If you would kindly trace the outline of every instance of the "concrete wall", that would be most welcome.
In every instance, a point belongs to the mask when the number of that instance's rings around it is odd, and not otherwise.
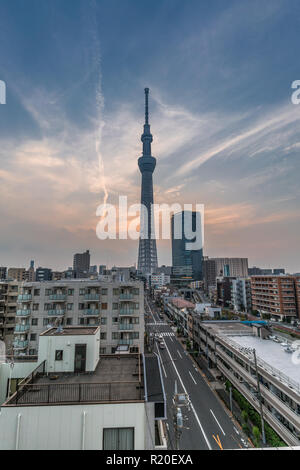
[[[74,372],[75,348],[76,344],[87,344],[86,355],[86,372],[94,371],[99,360],[100,334],[100,329],[95,335],[80,335],[68,336],[64,335],[60,336],[40,336],[39,345],[39,351],[38,362],[39,364],[45,360],[47,361],[47,372]],[[63,350],[63,361],[55,361],[55,354],[56,350]]]
[[[154,436],[154,425],[153,414],[148,407],[155,404],[147,404],[148,420],[146,415],[144,403],[131,403],[129,404],[108,404],[57,406],[10,407],[2,407],[0,413],[0,450],[11,450],[15,449],[24,450],[78,450],[82,449],[91,450],[102,450],[103,436],[103,428],[118,427],[134,427],[135,450],[143,450],[152,446],[152,441],[149,435],[149,426],[153,428],[150,434]]]
[[[5,401],[7,397],[8,383],[9,379],[21,379],[28,376],[39,364],[36,362],[21,362],[19,363],[14,363],[12,368],[9,363],[4,363],[0,364],[0,405]]]

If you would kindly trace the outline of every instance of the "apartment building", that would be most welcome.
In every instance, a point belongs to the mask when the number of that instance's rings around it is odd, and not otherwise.
[[[24,368],[27,372],[23,380],[17,380],[20,376],[22,366],[12,370],[9,363],[0,364],[0,389],[9,389],[12,381],[16,381],[16,388],[1,406],[0,421],[0,450],[159,450],[168,448],[163,423],[166,418],[166,399],[158,355],[145,355],[140,353],[99,356],[99,344],[101,348],[101,327],[78,327],[51,328],[40,334],[38,357],[38,363],[24,364]]]
[[[238,312],[251,312],[252,307],[251,290],[251,282],[250,278],[235,278],[237,279],[232,279],[231,284],[231,305],[234,310]]]
[[[94,326],[101,325],[101,354],[110,354],[120,348],[124,351],[135,352],[143,352],[144,338],[144,297],[143,284],[137,281],[119,282],[102,282],[98,280],[80,279],[72,280],[24,283],[20,286],[16,316],[18,320],[14,333],[14,341],[13,346],[15,355],[37,355],[39,335],[50,326]]]
[[[256,351],[258,371],[264,418],[268,423],[289,446],[300,446],[300,385],[299,366],[296,361],[292,361],[292,354],[300,356],[300,349],[297,349],[297,345],[290,344],[288,348],[270,339],[262,339],[259,335],[260,328],[247,326],[237,321],[202,322],[194,319],[194,347],[198,348],[203,357],[207,359],[212,370],[216,370],[225,379],[229,380],[238,391],[243,394],[250,404],[259,412],[260,405],[257,393],[257,374],[254,359],[253,350]]]
[[[16,281],[0,281],[0,339],[4,341],[7,349],[12,355],[12,345],[14,337],[14,333],[16,324],[16,316],[17,302],[18,292],[20,284]]]
[[[21,282],[26,280],[26,269],[24,268],[9,268],[7,272],[7,278],[13,280],[17,280],[15,281]]]
[[[182,331],[185,336],[189,336],[189,331],[192,327],[192,319],[189,314],[195,309],[195,304],[184,299],[180,297],[171,297],[165,300],[164,308],[165,312],[176,324]]]
[[[300,277],[294,276],[283,275],[281,276],[251,276],[252,308],[254,310],[271,315],[272,319],[283,320],[299,317],[299,283]]]

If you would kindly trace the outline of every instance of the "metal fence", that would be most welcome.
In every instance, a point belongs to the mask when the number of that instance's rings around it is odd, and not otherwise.
[[[139,382],[113,382],[111,383],[46,383],[27,383],[23,384],[11,398],[7,404],[12,405],[57,404],[77,403],[86,402],[90,403],[113,402],[123,401],[128,402],[143,400],[143,396],[144,392],[142,387]]]

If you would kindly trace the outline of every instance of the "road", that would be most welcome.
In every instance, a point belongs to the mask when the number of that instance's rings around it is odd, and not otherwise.
[[[173,398],[176,381],[178,392],[188,393],[190,400],[190,409],[185,408],[183,413],[186,418],[179,445],[181,450],[210,450],[237,449],[245,447],[240,431],[236,427],[218,399],[208,385],[202,374],[176,337],[170,326],[164,320],[160,319],[151,300],[146,300],[146,305],[151,317],[147,324],[147,330],[153,333],[157,332],[162,334],[166,348],[161,350],[157,341],[155,341],[154,351],[160,356],[165,389],[166,393],[168,418],[167,425],[169,436],[169,449],[176,449],[173,427]]]

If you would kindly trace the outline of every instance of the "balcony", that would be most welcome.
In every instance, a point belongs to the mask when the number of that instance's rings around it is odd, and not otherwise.
[[[129,331],[134,329],[134,324],[126,323],[119,323],[119,330],[124,331]]]
[[[48,316],[52,316],[56,317],[59,316],[63,316],[65,314],[65,310],[61,309],[57,309],[59,310],[49,310],[46,312]]]
[[[119,312],[120,315],[133,315],[135,314],[135,310],[132,308],[121,308]]]
[[[96,293],[92,293],[88,294],[85,294],[85,300],[92,301],[99,301],[100,299],[100,295]]]
[[[119,339],[118,342],[119,345],[132,345],[133,343],[133,339]]]
[[[134,297],[132,293],[122,293],[119,298],[121,299],[119,300],[133,300]]]
[[[29,309],[25,310],[17,310],[16,315],[18,316],[27,317],[31,315],[31,310]]]
[[[83,309],[83,314],[89,316],[99,316],[99,309],[85,309],[84,311]]]
[[[25,333],[23,332],[28,332],[30,328],[30,325],[22,325],[18,324],[20,325],[16,325],[14,333],[16,334]]]
[[[65,301],[67,296],[65,295],[67,294],[52,294],[49,296],[50,300],[55,301]]]
[[[32,300],[32,295],[30,294],[23,294],[18,296],[18,301],[21,302],[27,302]]]
[[[14,349],[26,349],[28,345],[28,340],[24,340],[26,341],[15,341],[13,344]]]

